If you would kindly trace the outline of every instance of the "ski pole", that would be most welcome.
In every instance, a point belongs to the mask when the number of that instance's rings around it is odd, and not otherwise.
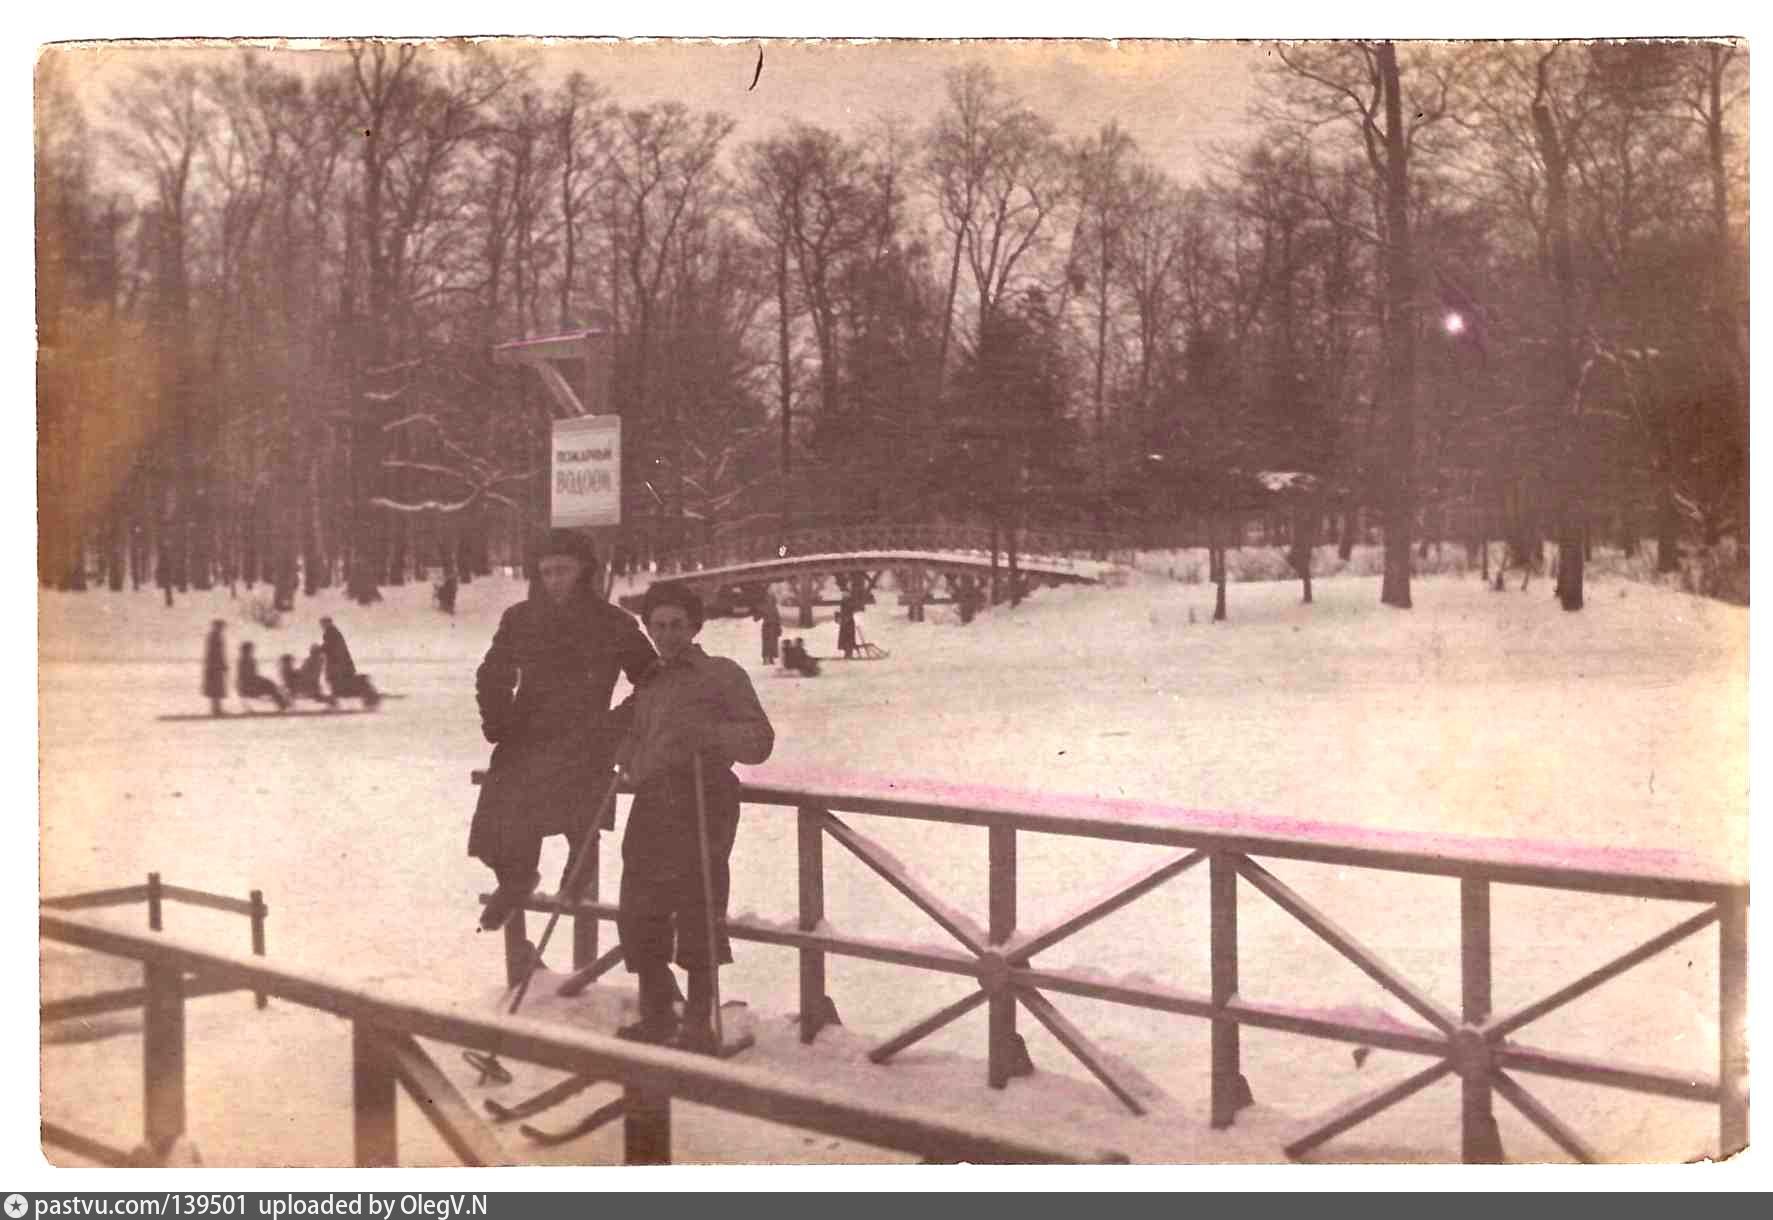
[[[582,839],[577,846],[577,853],[572,866],[563,882],[562,889],[567,894],[576,893],[576,886],[579,876],[591,854],[589,850],[591,837],[599,833],[604,814],[612,802],[622,777],[618,770],[612,776],[604,795],[596,807]],[[516,1014],[525,997],[534,974],[541,962],[542,956],[562,913],[562,906],[557,903],[525,970],[508,1011],[512,1015]]]
[[[706,914],[716,1053],[720,1053],[725,1045],[723,1032],[718,977],[719,961],[718,944],[711,875],[711,859],[704,782],[704,765],[701,753],[697,752],[693,757],[701,868]]]

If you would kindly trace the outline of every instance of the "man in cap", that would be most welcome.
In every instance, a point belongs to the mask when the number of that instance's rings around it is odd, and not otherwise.
[[[730,885],[730,860],[739,819],[739,784],[731,764],[759,765],[770,757],[775,732],[744,669],[730,658],[711,656],[693,641],[703,625],[704,608],[697,594],[680,583],[652,583],[643,598],[643,620],[659,651],[658,672],[613,714],[630,732],[623,748],[623,765],[636,790],[624,833],[618,928],[625,962],[639,983],[639,1020],[618,1030],[619,1037],[718,1054],[714,1022],[717,968],[733,959],[725,927]],[[677,984],[670,968],[673,960],[687,972],[687,997],[681,1027],[671,1007]],[[698,774],[705,787],[697,794]]]

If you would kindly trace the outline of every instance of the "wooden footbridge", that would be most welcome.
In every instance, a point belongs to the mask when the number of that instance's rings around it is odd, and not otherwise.
[[[834,581],[840,591],[872,592],[884,573],[893,572],[893,584],[912,619],[920,619],[926,604],[984,602],[981,587],[996,576],[1003,586],[1014,580],[1026,589],[1044,585],[1100,583],[1112,569],[1132,566],[1132,543],[1116,536],[1078,531],[1043,530],[1018,532],[1013,563],[1005,538],[975,525],[919,525],[846,526],[737,536],[662,557],[656,574],[687,583],[707,598],[729,591],[761,591],[771,585],[787,583],[801,611],[801,626],[811,626],[813,607],[837,600],[826,596],[826,581]]]

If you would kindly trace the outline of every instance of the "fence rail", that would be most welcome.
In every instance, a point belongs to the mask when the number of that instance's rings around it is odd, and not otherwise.
[[[995,538],[988,528],[964,525],[888,524],[827,527],[736,536],[659,557],[660,573],[691,572],[798,556],[880,551],[975,552],[1003,551],[1010,541],[1004,534]],[[1031,558],[1091,558],[1131,565],[1135,547],[1126,537],[1085,531],[1023,530],[1015,538],[1018,552]]]
[[[672,1101],[692,1102],[940,1161],[1055,1163],[1126,1160],[1120,1153],[1037,1139],[970,1119],[966,1126],[918,1108],[853,1098],[755,1069],[519,1018],[484,1018],[414,998],[397,998],[315,972],[296,971],[166,937],[115,930],[67,911],[43,909],[38,917],[41,937],[143,962],[147,981],[144,1032],[146,1151],[161,1156],[186,1134],[184,998],[187,974],[255,991],[347,1019],[352,1027],[354,1150],[358,1165],[392,1165],[398,1161],[397,1092],[402,1085],[456,1154],[469,1164],[500,1164],[506,1157],[497,1139],[416,1041],[417,1037],[480,1050],[618,1084],[623,1088],[624,1152],[629,1163],[657,1163],[670,1159]],[[124,1155],[80,1134],[45,1124],[43,1138],[112,1164]]]
[[[1593,851],[1572,845],[1499,843],[1446,835],[1370,832],[1304,822],[1163,810],[1128,802],[1040,799],[1041,808],[1019,807],[1012,795],[974,806],[812,787],[746,783],[740,799],[749,806],[790,812],[797,818],[798,921],[792,929],[749,918],[728,920],[732,938],[794,948],[799,954],[800,1037],[810,1043],[835,1010],[826,990],[826,958],[833,954],[972,978],[980,989],[879,1044],[870,1056],[880,1063],[983,1004],[989,1006],[986,1081],[999,1088],[1027,1067],[1015,1020],[1020,1011],[1031,1015],[1132,1113],[1143,1108],[1104,1054],[1045,997],[1048,991],[1210,1021],[1210,1073],[1212,1125],[1226,1127],[1252,1096],[1241,1069],[1239,1033],[1244,1026],[1429,1056],[1439,1061],[1397,1086],[1355,1100],[1285,1150],[1295,1158],[1451,1074],[1462,1085],[1461,1153],[1468,1162],[1500,1159],[1492,1099],[1498,1093],[1577,1160],[1598,1156],[1520,1083],[1517,1074],[1538,1074],[1717,1106],[1722,1154],[1743,1148],[1747,1141],[1746,948],[1747,882],[1672,852]],[[1515,1033],[1713,924],[1719,927],[1718,1074],[1714,1077],[1575,1056],[1515,1042]],[[1697,904],[1702,908],[1671,928],[1521,1009],[1498,1015],[1492,1005],[1491,888],[1497,884]],[[1458,880],[1461,996],[1457,1009],[1441,1004],[1262,865],[1275,858]],[[1034,966],[1033,957],[1204,863],[1209,875],[1211,989],[1208,994],[1114,983]],[[1260,1003],[1239,995],[1238,901],[1244,888],[1261,895],[1298,921],[1415,1014],[1420,1024]],[[1141,870],[1035,932],[1018,927],[1017,844],[1024,833],[1168,846],[1182,853]],[[839,818],[839,814],[976,826],[987,830],[988,926],[982,929],[946,903],[870,839]],[[837,843],[927,916],[956,946],[932,950],[824,931],[825,840]],[[617,915],[592,886],[578,904],[538,894],[525,909],[575,914],[575,986],[582,986],[620,963],[620,949],[597,954],[596,923]],[[507,970],[519,970],[529,950],[522,913],[507,926]]]

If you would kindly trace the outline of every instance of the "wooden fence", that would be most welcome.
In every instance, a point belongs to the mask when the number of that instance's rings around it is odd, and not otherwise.
[[[251,953],[263,957],[266,951],[266,922],[269,912],[261,891],[252,890],[247,901],[184,887],[164,884],[159,873],[148,873],[147,884],[52,897],[39,903],[45,909],[65,911],[99,909],[138,903],[145,904],[149,929],[157,933],[163,930],[165,904],[178,903],[245,915],[250,921]],[[85,996],[67,997],[40,1005],[40,1022],[44,1023],[141,1007],[146,999],[146,988],[128,988]],[[192,984],[186,996],[234,991],[234,986]],[[258,1008],[266,1007],[266,996],[259,992],[255,997]]]
[[[1227,1127],[1252,1096],[1241,1070],[1239,1031],[1248,1026],[1426,1056],[1431,1065],[1399,1084],[1353,1100],[1285,1149],[1295,1159],[1445,1077],[1458,1076],[1462,1086],[1461,1154],[1469,1162],[1497,1160],[1502,1153],[1492,1111],[1496,1092],[1576,1160],[1595,1161],[1600,1154],[1527,1090],[1517,1077],[1536,1074],[1714,1105],[1719,1116],[1719,1146],[1726,1155],[1746,1146],[1748,1105],[1746,1011],[1748,884],[1667,853],[1611,854],[1591,864],[1580,847],[1507,845],[1447,836],[1359,833],[1344,829],[1202,815],[1141,813],[1078,801],[1078,813],[954,804],[749,783],[740,796],[749,807],[790,811],[798,823],[798,921],[794,929],[741,918],[727,922],[732,938],[793,948],[799,953],[800,1038],[810,1042],[835,1009],[826,991],[826,958],[834,954],[972,978],[979,989],[877,1045],[870,1057],[880,1063],[982,1004],[988,1008],[987,1081],[1000,1089],[1026,1065],[1015,1023],[1026,1010],[1134,1115],[1144,1108],[1104,1054],[1046,998],[1050,991],[1211,1021],[1210,1079],[1212,1124]],[[1585,1058],[1518,1043],[1518,1031],[1714,923],[1719,927],[1718,1073],[1715,1077]],[[1697,904],[1698,910],[1661,934],[1522,1008],[1498,1014],[1492,1004],[1491,892],[1499,884]],[[1269,871],[1261,860],[1283,859],[1456,879],[1462,988],[1456,1010],[1432,997]],[[1112,983],[1034,965],[1035,956],[1201,864],[1209,872],[1211,993]],[[1246,999],[1239,994],[1239,882],[1274,902],[1414,1012],[1426,1025],[1361,1019]],[[1168,846],[1178,854],[1125,880],[1036,931],[1023,932],[1018,925],[1017,841],[1028,833]],[[988,927],[978,929],[845,819],[850,814],[974,826],[988,831]],[[958,951],[923,949],[818,930],[825,913],[824,843],[829,839],[851,853],[958,943]],[[594,881],[576,905],[537,895],[527,910],[575,914],[573,984],[581,986],[620,964],[620,946],[598,955],[596,921],[615,919],[616,906],[599,901]],[[514,977],[531,952],[521,912],[506,928],[507,971]]]
[[[245,988],[344,1018],[352,1024],[354,1162],[363,1167],[398,1163],[397,1090],[402,1086],[456,1155],[471,1165],[503,1164],[510,1159],[490,1127],[464,1099],[416,1039],[427,1038],[620,1084],[626,1162],[663,1163],[671,1158],[671,1103],[683,1100],[943,1162],[1055,1163],[1126,1160],[1121,1154],[1026,1137],[988,1124],[962,1124],[918,1108],[869,1101],[696,1055],[568,1030],[531,1019],[477,1016],[415,1000],[389,998],[356,983],[273,966],[248,956],[220,952],[168,937],[116,930],[70,912],[67,900],[39,911],[39,933],[45,938],[144,963],[144,1147],[141,1156],[111,1148],[86,1135],[44,1123],[43,1139],[109,1165],[164,1157],[187,1132],[184,1002],[190,995]]]

